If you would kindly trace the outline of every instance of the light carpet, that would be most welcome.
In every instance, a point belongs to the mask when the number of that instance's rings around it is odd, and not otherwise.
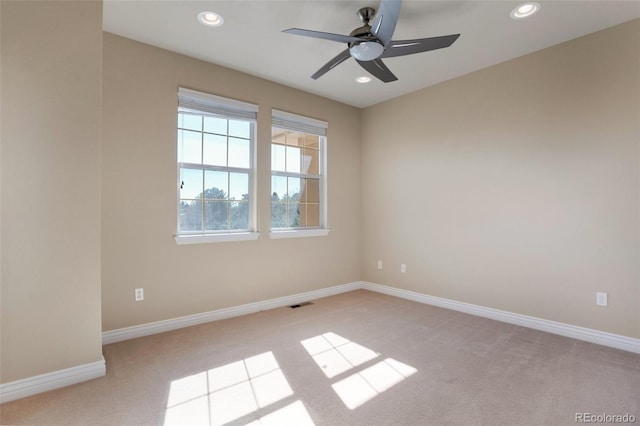
[[[298,309],[282,308],[108,345],[102,349],[108,366],[106,377],[0,405],[0,424],[110,425],[208,425],[212,424],[293,425],[567,425],[596,416],[633,416],[640,424],[640,355],[363,290],[320,299]]]

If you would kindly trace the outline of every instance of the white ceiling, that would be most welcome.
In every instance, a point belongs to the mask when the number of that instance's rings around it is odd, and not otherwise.
[[[511,10],[522,2],[506,0],[492,1],[471,0],[457,1],[404,0],[393,40],[420,38],[460,33],[460,37],[450,48],[403,57],[384,59],[386,64],[400,80],[385,84],[374,78],[369,84],[356,84],[354,79],[367,73],[351,58],[317,80],[310,79],[310,75],[345,48],[345,44],[282,33],[284,29],[295,27],[344,34],[362,25],[355,11],[364,6],[378,7],[379,0],[211,0],[207,1],[127,0],[104,0],[103,27],[106,31],[253,75],[358,107],[365,107],[553,45],[630,20],[640,17],[640,1],[537,0],[542,4],[541,11],[532,17],[517,21],[509,17]],[[218,12],[224,19],[224,25],[217,28],[205,27],[197,22],[196,15],[204,10]]]

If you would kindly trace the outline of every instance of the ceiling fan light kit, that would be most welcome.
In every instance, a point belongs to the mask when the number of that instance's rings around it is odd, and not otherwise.
[[[364,25],[352,31],[348,36],[344,35],[296,28],[284,30],[286,33],[346,43],[348,48],[329,61],[310,77],[317,79],[341,63],[352,57],[357,61],[360,66],[382,82],[396,81],[397,77],[387,68],[382,59],[392,57],[409,55],[448,47],[456,41],[460,34],[409,40],[392,40],[399,14],[401,4],[401,0],[381,0],[378,11],[369,7],[361,8],[357,13]]]
[[[384,50],[384,46],[376,41],[366,41],[355,44],[349,48],[349,52],[354,59],[362,61],[371,61],[380,57]]]

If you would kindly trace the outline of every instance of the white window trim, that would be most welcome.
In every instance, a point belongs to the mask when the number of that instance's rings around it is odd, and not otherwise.
[[[254,241],[258,239],[261,234],[258,232],[240,232],[236,233],[229,233],[207,234],[195,234],[191,235],[187,234],[177,235],[174,236],[175,240],[178,245],[198,244],[207,243],[227,242],[238,241]]]
[[[192,109],[197,112],[226,116],[237,119],[247,119],[253,122],[251,128],[251,142],[249,178],[249,187],[252,195],[249,201],[249,230],[234,232],[215,231],[210,233],[192,233],[174,234],[176,244],[181,245],[239,241],[254,241],[259,238],[257,205],[258,201],[256,175],[257,157],[257,120],[258,106],[253,104],[179,87],[178,92],[178,111],[181,107],[186,110]],[[180,191],[178,185],[177,192],[177,199],[180,200]],[[180,163],[177,163],[179,174]],[[179,213],[179,200],[178,202],[178,215]]]
[[[315,237],[328,236],[330,229],[328,228],[313,228],[309,229],[290,229],[274,230],[269,233],[269,237],[272,239],[297,238],[306,237]]]
[[[327,161],[328,151],[327,140],[328,122],[290,113],[275,109],[272,109],[272,121],[271,128],[275,127],[318,135],[322,137],[320,185],[320,198],[321,202],[320,221],[320,227],[316,228],[272,228],[269,234],[271,239],[310,237],[325,236],[329,234],[330,228],[328,221],[328,205],[327,188],[328,184],[327,169]],[[273,176],[273,170],[270,175]]]

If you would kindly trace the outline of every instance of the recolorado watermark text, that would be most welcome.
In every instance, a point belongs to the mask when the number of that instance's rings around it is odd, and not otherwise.
[[[615,414],[597,413],[599,414],[591,413],[584,412],[582,413],[575,413],[575,422],[578,423],[635,423],[636,419],[635,415],[627,413],[623,414]]]

